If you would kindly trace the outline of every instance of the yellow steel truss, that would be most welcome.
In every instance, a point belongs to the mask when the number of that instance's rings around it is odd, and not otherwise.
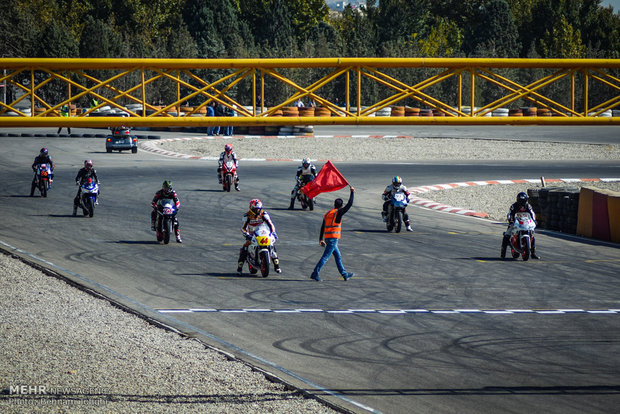
[[[620,60],[590,59],[459,59],[425,58],[338,58],[292,59],[28,59],[0,59],[0,97],[0,127],[67,126],[71,127],[140,126],[279,125],[364,124],[368,125],[423,124],[571,124],[620,125],[620,117],[609,116],[614,108],[620,109]],[[279,116],[283,107],[293,106],[298,99],[312,100],[329,111],[325,116]],[[152,103],[147,89],[162,81],[173,84],[176,89],[174,98],[160,106]],[[441,116],[379,116],[387,107],[413,106],[437,110]],[[547,116],[490,116],[500,109],[511,108],[518,103],[544,108]],[[292,92],[267,108],[259,97],[265,96],[265,79],[280,83],[283,89]],[[290,69],[299,70],[320,69],[328,73],[304,86],[282,72]],[[213,101],[237,111],[237,117],[206,117],[203,109]],[[338,80],[343,84],[344,103],[337,103],[322,94],[321,88]],[[363,102],[364,90],[370,83],[389,91],[375,102]],[[436,90],[447,82],[455,90],[450,101],[438,98]],[[243,82],[251,82],[250,93],[242,103],[233,92]],[[88,98],[97,99],[96,105],[75,111],[74,115],[64,109],[83,102]],[[480,86],[484,83],[502,92],[491,98],[480,98]],[[503,73],[512,70],[528,73],[526,82],[513,79]],[[592,86],[605,90],[602,102],[592,102]],[[107,107],[121,111],[126,117],[108,115],[100,116]],[[565,100],[558,102],[548,90],[562,90]],[[412,83],[410,73],[423,73]],[[180,108],[190,100],[196,103],[190,108]],[[59,96],[63,97],[51,103],[49,96]]]

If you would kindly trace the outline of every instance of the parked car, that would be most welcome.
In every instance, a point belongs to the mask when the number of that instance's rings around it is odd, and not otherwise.
[[[107,136],[106,141],[106,151],[109,153],[117,149],[120,153],[124,150],[131,150],[132,153],[137,153],[138,145],[138,137],[131,134],[131,128],[122,126],[120,127],[116,127],[110,128],[110,135]]]

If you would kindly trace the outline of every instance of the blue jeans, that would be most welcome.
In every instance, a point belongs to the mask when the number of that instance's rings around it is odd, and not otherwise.
[[[326,238],[325,241],[326,245],[322,256],[312,272],[312,276],[314,277],[318,276],[322,268],[326,263],[329,259],[332,253],[335,259],[338,270],[342,276],[346,275],[347,273],[342,263],[341,256],[340,252],[338,248],[338,239],[334,238]]]

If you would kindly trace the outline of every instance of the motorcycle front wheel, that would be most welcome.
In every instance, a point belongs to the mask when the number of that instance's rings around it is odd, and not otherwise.
[[[45,182],[46,181],[41,180],[39,183],[39,187],[41,195],[41,197],[47,197],[47,186]]]
[[[232,182],[233,178],[232,175],[228,174],[225,177],[225,183],[224,187],[225,191],[230,192],[231,190]]]
[[[170,235],[172,231],[172,220],[168,218],[164,218],[163,231],[163,240],[164,244],[168,244],[170,240]]]
[[[270,269],[270,261],[269,252],[267,251],[260,251],[259,256],[260,268],[262,277],[268,277]]]
[[[94,213],[94,208],[93,199],[90,197],[85,197],[83,201],[84,208],[83,209],[84,216],[86,216],[93,217]]]
[[[395,232],[398,233],[401,231],[402,225],[402,209],[401,211],[400,209],[395,211]]]
[[[530,257],[531,249],[531,242],[529,237],[527,237],[523,239],[522,243],[523,251],[522,255],[523,261],[528,261]]]

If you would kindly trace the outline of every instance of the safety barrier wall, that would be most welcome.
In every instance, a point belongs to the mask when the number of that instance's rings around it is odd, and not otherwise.
[[[368,58],[264,59],[68,59],[0,58],[0,82],[5,93],[10,87],[13,97],[0,103],[0,127],[47,127],[51,126],[94,127],[126,125],[136,127],[161,126],[196,127],[222,125],[250,126],[255,125],[487,125],[522,124],[559,125],[620,125],[620,63],[620,59],[556,59]],[[221,116],[207,117],[204,110],[212,102],[236,111],[236,117]],[[170,99],[157,106],[151,94],[161,83],[170,91]],[[291,112],[298,99],[315,102],[317,111]],[[318,76],[302,84],[286,74],[307,70]],[[362,102],[363,90],[382,90],[375,102]],[[266,84],[271,84],[285,96],[265,96]],[[332,101],[333,93],[326,93],[328,84],[339,91],[340,101]],[[240,99],[234,91],[242,85],[250,92]],[[483,100],[483,87],[494,90],[494,97]],[[511,71],[528,71],[527,76],[510,78]],[[90,98],[98,102],[84,109],[84,102]],[[440,92],[445,89],[453,89],[448,99]],[[83,110],[73,112],[71,106],[80,108],[80,102]],[[391,116],[381,116],[382,111],[388,111]]]
[[[616,192],[609,190],[599,189],[588,187],[582,187],[580,192],[579,201],[577,230],[577,234],[584,236],[606,241],[611,241],[616,243],[620,243],[620,192]]]

